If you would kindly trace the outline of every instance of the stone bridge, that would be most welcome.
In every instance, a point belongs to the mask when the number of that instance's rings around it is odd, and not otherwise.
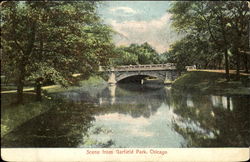
[[[126,78],[134,76],[146,76],[155,77],[162,81],[166,84],[173,82],[179,75],[179,73],[177,72],[175,64],[171,63],[166,63],[168,64],[160,64],[140,65],[128,65],[124,66],[108,67],[100,66],[98,71],[108,73],[109,77],[108,82],[110,84],[115,84],[120,81]]]

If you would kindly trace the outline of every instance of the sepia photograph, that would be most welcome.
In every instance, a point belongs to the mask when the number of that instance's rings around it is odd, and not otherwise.
[[[39,1],[0,1],[1,11],[1,158],[6,161],[184,161],[198,160],[207,161],[249,161],[250,132],[250,3],[246,1],[107,1],[58,1],[43,0]]]

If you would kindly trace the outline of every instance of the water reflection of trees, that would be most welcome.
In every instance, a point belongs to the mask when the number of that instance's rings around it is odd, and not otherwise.
[[[177,120],[173,121],[176,131],[183,135],[187,142],[189,147],[244,147],[242,146],[248,147],[250,144],[250,134],[249,127],[250,129],[249,116],[249,102],[250,96],[243,96],[239,97],[235,96],[230,97],[209,95],[205,96],[189,93],[191,94],[172,94],[168,102],[172,104],[169,104],[174,108],[174,112],[180,116]]]
[[[49,111],[32,119],[25,123],[20,126],[8,134],[4,136],[1,142],[3,147],[76,147],[80,143],[85,143],[84,135],[88,133],[88,129],[91,127],[91,123],[94,119],[92,110],[91,105],[84,104],[77,104],[73,102],[64,102],[60,101]]]

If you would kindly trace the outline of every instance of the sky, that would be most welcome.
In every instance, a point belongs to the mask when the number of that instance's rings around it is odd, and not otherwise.
[[[169,45],[180,38],[176,31],[171,26],[171,14],[167,12],[172,2],[166,1],[102,1],[98,8],[98,13],[106,24],[110,26],[118,33],[113,36],[114,43],[118,46],[122,45],[127,46],[132,43],[136,43],[141,44],[147,41],[157,52],[162,53],[169,49]]]

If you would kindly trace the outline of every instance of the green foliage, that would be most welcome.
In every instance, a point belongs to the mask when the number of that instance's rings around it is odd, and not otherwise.
[[[1,25],[2,33],[1,37],[3,58],[2,71],[5,76],[10,77],[15,77],[20,88],[26,79],[30,80],[42,82],[49,80],[62,85],[66,86],[72,82],[72,74],[80,72],[82,77],[86,78],[97,72],[99,65],[105,65],[109,63],[108,58],[113,55],[113,51],[114,45],[112,44],[111,37],[112,30],[107,26],[102,24],[100,19],[96,12],[96,2],[85,1],[83,2],[62,2],[57,1],[53,2],[7,2],[3,4],[1,13],[2,15],[2,21]]]
[[[116,50],[118,54],[120,57],[117,59],[115,59],[115,64],[120,65],[132,65],[139,64],[138,60],[138,56],[126,50],[129,47],[119,47],[121,48],[117,48],[117,50]]]
[[[249,91],[246,87],[242,81],[237,81],[235,80],[236,76],[232,74],[233,81],[227,82],[225,78],[224,77],[225,74],[216,72],[198,71],[192,71],[185,74],[180,77],[174,82],[172,86],[174,91],[182,91],[187,92],[191,91],[194,92],[198,92],[206,94],[230,95],[250,95]],[[243,80],[248,78],[248,76],[241,75],[241,79]]]
[[[177,68],[180,69],[184,69],[186,65],[187,66],[191,65],[195,65],[199,68],[214,68],[218,64],[220,69],[220,65],[223,56],[218,52],[214,50],[212,44],[209,42],[207,42],[191,35],[188,35],[182,39],[174,44],[171,45],[171,47],[170,51],[163,54],[167,57],[168,62],[172,62],[177,64]]]
[[[92,121],[94,120],[93,113],[93,105],[84,103],[76,103],[59,99],[54,98],[43,102],[30,102],[23,105],[19,105],[14,107],[6,107],[2,119],[1,126],[1,130],[5,130],[1,134],[3,137],[1,141],[2,146],[7,147],[72,147],[77,147],[81,141],[85,143],[87,139],[87,135],[88,131],[92,125]]]
[[[197,64],[202,68],[219,68],[223,65],[229,75],[228,69],[230,65],[239,71],[240,67],[240,60],[246,60],[241,63],[248,72],[248,61],[249,59],[246,51],[249,51],[248,43],[249,29],[248,21],[250,17],[248,3],[243,1],[231,1],[233,2],[218,1],[214,2],[210,1],[202,2],[194,1],[192,2],[175,2],[169,11],[172,15],[173,25],[178,31],[184,33],[186,37],[172,45],[172,49],[170,52],[170,59],[175,61],[180,64]],[[233,64],[228,63],[230,59]]]
[[[160,58],[158,53],[157,53],[147,42],[140,45],[136,44],[132,44],[128,47],[120,47],[116,49],[116,51],[119,57],[119,59],[115,59],[114,64],[119,65],[127,65],[146,64],[156,64],[160,62],[159,58]]]
[[[14,95],[12,94],[1,94],[2,99],[1,106],[1,110],[2,114],[1,119],[1,137],[2,137],[6,134],[22,124],[27,121],[45,112],[54,106],[56,105],[49,100],[45,100],[44,103],[34,102],[30,102],[34,97],[34,95],[30,94],[25,94],[25,98],[30,100],[28,101],[25,100],[25,104],[23,105],[12,105],[13,103],[13,99]]]
[[[92,76],[87,79],[89,80],[83,80],[78,82],[78,84],[69,86],[70,87],[64,88],[66,87],[56,86],[50,86],[50,88],[46,88],[46,93],[49,94],[55,93],[66,92],[75,91],[84,89],[85,91],[92,92],[92,93],[95,92],[100,93],[99,91],[103,89],[108,84],[99,76]]]

